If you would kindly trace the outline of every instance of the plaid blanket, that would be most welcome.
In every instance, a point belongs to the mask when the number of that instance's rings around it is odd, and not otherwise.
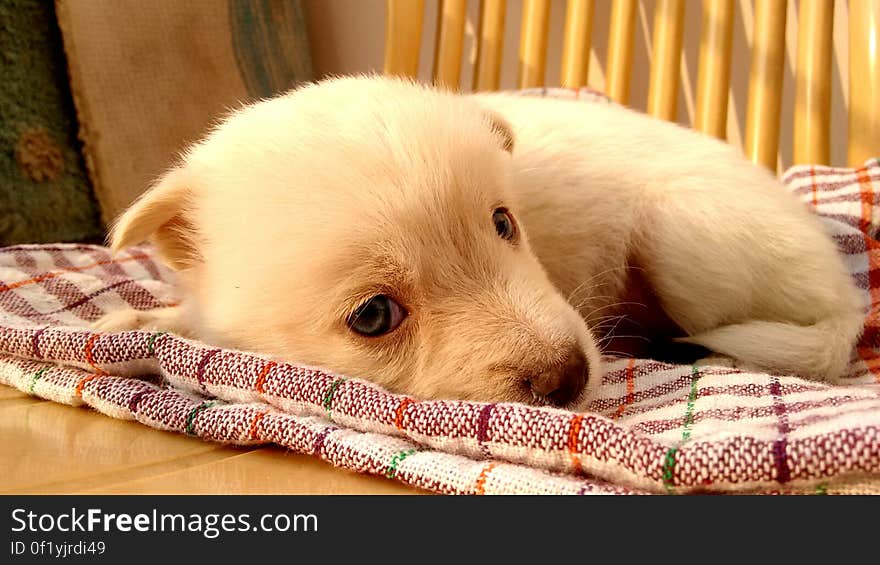
[[[355,471],[386,476],[417,487],[450,494],[537,493],[570,494],[692,493],[697,492],[859,493],[880,492],[880,283],[877,205],[880,186],[880,161],[873,159],[860,168],[794,167],[782,180],[824,219],[865,298],[866,332],[853,354],[850,371],[837,383],[818,383],[793,377],[747,372],[732,366],[678,366],[645,359],[608,359],[599,393],[584,413],[518,404],[420,400],[392,394],[371,383],[311,367],[270,361],[257,355],[215,347],[162,332],[95,333],[87,325],[108,311],[124,308],[148,309],[172,304],[179,300],[166,272],[148,247],[134,247],[112,257],[105,247],[85,245],[22,245],[0,249],[0,383],[61,403],[89,406],[107,415],[220,442],[239,444],[275,443]]]

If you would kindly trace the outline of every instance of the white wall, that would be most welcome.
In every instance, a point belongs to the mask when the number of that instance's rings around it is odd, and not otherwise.
[[[381,71],[383,51],[385,0],[304,0],[315,69],[318,76]],[[731,71],[732,84],[728,114],[728,141],[740,145],[744,134],[752,28],[753,0],[738,0],[733,42],[734,50]],[[845,165],[846,157],[848,75],[846,66],[848,45],[847,34],[846,1],[837,0],[835,11],[832,104],[832,164]],[[693,120],[702,2],[689,0],[687,4],[678,115],[680,123],[691,125]],[[646,107],[654,8],[656,0],[640,0],[634,55],[634,69],[631,85],[630,105],[642,111]],[[794,93],[793,67],[796,54],[797,28],[797,0],[788,2],[788,20],[786,33],[787,57],[783,90],[783,113],[781,117],[780,166],[786,167],[791,164]],[[589,79],[590,86],[603,90],[608,26],[612,0],[597,0],[595,4],[592,54]],[[517,55],[522,0],[508,0],[504,56],[501,79],[501,88],[515,88],[517,76]],[[565,13],[565,0],[552,0],[546,81],[547,86],[559,85],[563,21]],[[430,81],[439,0],[427,0],[419,76],[422,80]],[[467,91],[470,87],[475,54],[474,37],[479,11],[479,0],[468,0],[468,18],[466,24],[461,86]]]

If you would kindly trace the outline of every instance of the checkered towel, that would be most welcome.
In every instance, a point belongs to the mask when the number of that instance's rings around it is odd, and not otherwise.
[[[782,180],[824,219],[866,300],[866,328],[847,375],[834,384],[743,371],[733,367],[672,365],[644,359],[609,359],[598,396],[585,413],[507,403],[424,401],[392,394],[371,383],[313,368],[269,361],[257,355],[218,348],[162,332],[95,333],[87,323],[118,308],[148,309],[176,303],[176,292],[149,247],[134,247],[112,257],[104,247],[84,245],[24,245],[0,249],[0,383],[61,403],[89,406],[105,414],[214,441],[248,445],[274,443],[355,471],[384,476],[436,492],[463,494],[526,493],[586,494],[595,493],[780,492],[880,492],[880,283],[877,205],[880,186],[880,160],[871,160],[858,170],[795,166]]]

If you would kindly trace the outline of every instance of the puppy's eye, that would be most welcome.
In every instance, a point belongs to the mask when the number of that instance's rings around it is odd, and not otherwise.
[[[495,226],[496,231],[501,238],[507,240],[512,240],[516,234],[516,228],[512,216],[508,210],[502,207],[494,210],[492,218]]]
[[[364,336],[373,337],[383,335],[396,329],[409,313],[391,298],[385,295],[377,295],[358,308],[347,320],[348,326],[354,331]]]

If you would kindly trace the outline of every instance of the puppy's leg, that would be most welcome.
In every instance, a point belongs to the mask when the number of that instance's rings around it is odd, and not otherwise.
[[[182,307],[177,306],[146,310],[127,309],[111,312],[93,322],[92,326],[99,331],[108,332],[115,332],[139,329],[150,331],[167,331],[188,337],[191,333],[185,319]]]
[[[736,190],[717,186],[708,191],[685,187],[675,191],[666,191],[645,208],[644,230],[639,243],[640,260],[665,312],[689,335],[681,341],[698,344],[767,370],[816,378],[832,379],[844,373],[863,324],[862,299],[845,268],[831,239],[824,232],[821,223],[773,181],[741,191],[737,198],[729,197]]]
[[[833,379],[841,375],[848,365],[854,344],[861,331],[863,319],[861,313],[827,318],[808,326],[778,322],[752,321],[724,326],[681,340],[702,345],[711,349],[725,353],[772,371],[795,373],[802,376],[820,379]]]

